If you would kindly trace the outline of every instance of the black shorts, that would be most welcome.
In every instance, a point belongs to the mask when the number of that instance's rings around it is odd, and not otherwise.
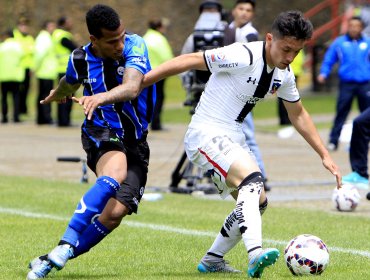
[[[120,151],[126,154],[127,160],[127,176],[120,189],[116,194],[116,199],[125,205],[129,210],[129,216],[133,213],[137,213],[138,206],[144,193],[147,177],[150,152],[148,144],[146,140],[146,134],[143,140],[127,140],[119,138],[115,133],[115,132],[108,129],[94,126],[83,127],[81,135],[82,143],[83,147],[87,154],[87,164],[92,171],[96,173],[96,165],[101,156],[110,151]]]

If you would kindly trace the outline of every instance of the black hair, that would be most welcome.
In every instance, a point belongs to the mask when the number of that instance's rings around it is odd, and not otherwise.
[[[120,18],[116,11],[112,8],[108,6],[100,4],[97,4],[88,11],[86,15],[86,22],[89,33],[97,38],[102,37],[102,29],[106,29],[112,31],[114,31],[118,29],[121,23]]]
[[[256,1],[254,0],[237,0],[234,5],[235,8],[238,4],[247,4],[247,3],[251,4],[254,9],[256,5]]]
[[[148,26],[149,28],[155,30],[157,30],[163,26],[162,21],[161,19],[155,18],[150,20],[149,19]]]
[[[289,11],[280,13],[274,21],[271,28],[272,34],[278,38],[289,37],[293,37],[299,40],[307,40],[311,39],[313,31],[313,27],[311,22],[303,17],[303,14],[299,11]]]
[[[349,20],[349,21],[354,20],[355,20],[359,21],[362,25],[364,28],[365,24],[361,17],[359,16],[352,16]]]
[[[67,17],[65,16],[60,17],[57,21],[57,25],[60,27],[64,26],[67,20]]]

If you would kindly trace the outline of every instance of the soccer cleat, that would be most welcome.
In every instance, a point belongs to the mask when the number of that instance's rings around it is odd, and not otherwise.
[[[53,266],[55,266],[58,270],[62,269],[70,258],[73,257],[73,248],[71,245],[67,244],[62,244],[64,245],[59,245],[56,247],[48,254],[48,258]]]
[[[29,280],[45,278],[53,268],[52,265],[48,259],[42,259],[42,257],[38,257],[36,258],[30,262],[29,267],[32,270],[27,274],[27,278],[25,279]]]
[[[351,184],[355,186],[356,187],[363,189],[368,189],[369,187],[369,180],[356,172],[352,172],[352,173],[342,177],[342,182],[345,184]]]
[[[241,271],[234,268],[228,265],[228,262],[223,259],[218,260],[220,261],[214,262],[206,262],[202,260],[198,265],[198,271],[202,273],[220,272],[227,273],[241,273]]]
[[[277,260],[280,255],[279,251],[277,249],[273,248],[269,248],[263,250],[257,255],[249,261],[248,268],[248,276],[254,278],[261,278],[263,271],[266,267],[274,264]]]

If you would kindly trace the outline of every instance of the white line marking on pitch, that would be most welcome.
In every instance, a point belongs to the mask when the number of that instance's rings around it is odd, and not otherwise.
[[[170,226],[163,225],[138,222],[128,221],[124,221],[123,224],[132,227],[141,228],[145,228],[162,231],[169,232],[186,235],[201,236],[210,237],[214,238],[217,234],[217,233],[206,231],[191,230],[182,228],[178,228]],[[33,218],[37,218],[54,220],[61,221],[69,221],[69,218],[54,215],[24,211],[20,209],[6,208],[0,207],[0,213],[16,215]],[[348,249],[337,247],[329,247],[329,251],[342,253],[346,253],[354,255],[359,255],[365,257],[370,258],[370,252],[368,251],[352,249]],[[283,241],[268,239],[263,239],[264,242],[272,244],[285,246],[289,241]]]

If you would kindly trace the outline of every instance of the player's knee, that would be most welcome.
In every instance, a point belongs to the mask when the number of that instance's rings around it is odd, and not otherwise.
[[[240,184],[238,188],[239,189],[240,189],[245,186],[252,187],[256,187],[262,190],[263,188],[263,184],[264,180],[262,175],[261,172],[253,172],[244,179]]]
[[[261,215],[261,217],[267,208],[268,206],[268,201],[267,196],[265,200],[262,204],[259,205],[259,210]]]
[[[116,205],[112,208],[106,207],[102,213],[99,218],[99,221],[110,230],[117,228],[120,224],[123,218],[129,213],[129,209],[125,205],[120,203],[116,200]]]

